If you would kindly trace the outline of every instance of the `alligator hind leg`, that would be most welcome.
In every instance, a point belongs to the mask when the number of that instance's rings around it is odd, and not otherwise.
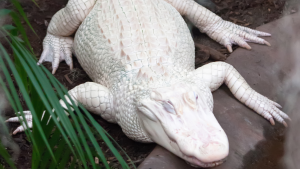
[[[39,65],[45,61],[52,62],[52,73],[54,74],[56,71],[60,62],[64,59],[69,66],[71,70],[73,68],[72,57],[72,52],[73,38],[69,37],[74,33],[89,13],[95,4],[96,0],[69,0],[65,8],[62,9],[55,14],[52,19],[47,30],[47,34],[43,42],[43,52],[37,64]]]
[[[86,109],[95,114],[99,115],[104,119],[110,122],[115,123],[116,123],[113,108],[113,98],[109,90],[105,87],[99,84],[92,82],[88,82],[83,84],[79,85],[72,89],[68,92],[75,104],[81,103]],[[33,127],[32,126],[32,116],[30,111],[24,111],[25,116],[25,120],[26,120],[29,128]],[[14,134],[24,131],[27,128],[23,122],[13,133]],[[5,121],[7,122],[19,122],[19,118],[17,117],[12,117]],[[63,108],[67,109],[67,107],[64,102],[60,99],[60,103]],[[67,96],[65,96],[66,99],[69,104],[71,104],[71,102]]]
[[[200,82],[201,83],[205,82],[211,91],[216,91],[225,81],[225,83],[236,98],[243,103],[271,122],[271,124],[275,125],[274,119],[283,124],[287,127],[286,119],[291,120],[285,113],[280,110],[281,106],[275,102],[270,100],[266,97],[260,94],[251,88],[244,79],[234,67],[224,62],[214,62],[205,65],[195,70],[193,80],[196,83]]]

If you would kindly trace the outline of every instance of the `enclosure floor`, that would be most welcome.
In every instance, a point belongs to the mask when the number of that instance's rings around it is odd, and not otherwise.
[[[239,102],[231,93],[224,84],[220,89],[213,93],[214,101],[214,113],[217,119],[225,131],[229,139],[230,151],[226,163],[214,168],[219,169],[258,169],[283,169],[285,168],[281,160],[284,154],[284,137],[286,130],[283,125],[277,123],[274,127],[266,120]],[[271,33],[273,37],[265,38],[273,45],[270,47],[259,45],[251,44],[252,48],[250,51],[239,48],[225,61],[235,67],[252,87],[258,92],[277,102],[283,106],[283,111],[288,110],[287,105],[285,101],[288,96],[283,96],[284,85],[285,79],[289,77],[295,64],[293,57],[295,53],[300,53],[300,48],[295,47],[297,39],[300,40],[300,13],[296,13],[282,18],[278,20],[259,27],[258,30],[265,31]],[[139,169],[193,169],[188,165],[182,160],[158,145],[139,167]]]

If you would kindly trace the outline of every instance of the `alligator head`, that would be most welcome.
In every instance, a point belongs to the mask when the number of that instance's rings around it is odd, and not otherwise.
[[[151,90],[149,98],[140,99],[139,114],[140,121],[145,131],[152,140],[186,161],[193,166],[200,167],[212,167],[221,164],[228,155],[229,147],[227,136],[216,119],[212,111],[212,100],[212,94],[208,88],[203,89],[199,89],[199,86],[185,83],[179,83],[169,87],[165,87]]]

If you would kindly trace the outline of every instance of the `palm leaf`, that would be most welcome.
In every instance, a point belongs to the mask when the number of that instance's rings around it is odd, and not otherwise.
[[[0,17],[4,15],[10,14],[15,22],[16,27],[9,25],[3,25],[1,33],[9,36],[6,39],[12,48],[15,62],[12,61],[2,44],[0,44],[0,52],[2,53],[0,59],[0,66],[5,78],[0,77],[0,83],[11,105],[15,112],[20,112],[17,116],[24,119],[24,115],[22,106],[18,96],[17,91],[21,92],[27,105],[33,116],[33,126],[32,133],[27,130],[25,131],[27,136],[31,140],[33,147],[32,168],[72,168],[76,166],[80,168],[100,168],[95,164],[94,157],[100,158],[104,167],[109,169],[109,166],[103,152],[97,142],[95,137],[100,137],[108,146],[124,168],[130,168],[114,147],[107,136],[103,128],[97,123],[83,106],[79,105],[80,109],[83,111],[83,115],[77,106],[72,107],[66,102],[65,95],[69,97],[66,90],[52,75],[46,68],[37,66],[33,55],[25,46],[31,49],[28,39],[17,14],[9,10],[0,10]],[[20,5],[16,0],[12,0],[12,2],[26,22],[30,25],[23,10]],[[5,149],[0,148],[0,154],[13,169],[14,167],[13,162],[9,160],[9,156]],[[60,98],[67,104],[67,110],[64,110],[59,103]],[[14,80],[18,86],[18,90],[15,88],[10,72],[12,73]],[[72,119],[71,121],[64,111],[67,111]],[[20,32],[24,42],[17,36]],[[88,146],[87,141],[88,140],[93,144]],[[89,126],[87,120],[93,125]],[[25,120],[24,125],[29,126]],[[75,105],[73,101],[71,105]],[[76,114],[71,110],[75,110]],[[46,110],[44,115],[42,112]],[[42,115],[44,118],[41,120]]]
[[[13,37],[15,36],[9,36],[19,49],[17,49],[13,44],[12,47],[15,53],[27,74],[35,89],[39,95],[42,101],[45,101],[44,104],[47,110],[53,118],[52,119],[56,124],[59,129],[62,133],[65,132],[69,135],[63,134],[65,140],[66,140],[69,145],[70,150],[74,149],[68,140],[70,139],[75,148],[77,152],[73,152],[73,156],[79,155],[79,158],[85,168],[87,168],[86,154],[94,169],[96,168],[92,154],[90,149],[87,144],[86,139],[81,128],[80,124],[82,125],[85,131],[89,137],[89,140],[92,141],[94,147],[97,151],[100,158],[104,164],[106,168],[110,168],[107,163],[99,146],[82,114],[77,107],[72,107],[75,109],[77,116],[79,120],[77,120],[76,115],[71,111],[71,107],[68,106],[69,113],[72,119],[75,124],[76,132],[74,129],[70,121],[66,115],[63,108],[60,106],[59,101],[52,88],[42,90],[42,87],[46,87],[51,83],[44,82],[47,81],[47,77],[41,75],[41,68],[37,66],[34,59],[30,56],[28,56],[26,61],[18,51],[21,51],[25,54],[30,55],[30,53],[25,51],[24,47]],[[9,59],[8,55],[4,55],[10,67],[23,94],[24,99],[32,113],[34,119],[38,119],[42,116],[41,112],[38,117],[28,95],[23,84],[21,78],[17,74],[17,72],[12,63]],[[128,166],[118,153],[118,151],[113,148],[112,144],[107,137],[103,131],[103,130],[98,123],[97,129],[99,133],[108,146],[108,147],[112,149],[113,154],[116,155],[117,159],[121,161],[124,168],[128,168]],[[36,125],[42,140],[49,151],[53,159],[55,159],[55,157],[48,142],[48,138],[43,131],[39,120],[35,120],[34,123]],[[61,98],[67,103],[64,96],[67,92],[62,92],[53,76],[45,69],[45,73],[48,74],[48,77],[56,89]],[[84,110],[85,114],[89,117],[89,119],[93,125],[97,124],[96,122],[86,110]],[[53,112],[51,111],[50,107],[52,107],[57,111]],[[37,157],[38,159],[40,153],[36,152]],[[35,148],[35,151],[42,149],[40,148]],[[58,122],[57,118],[59,118],[61,122]],[[77,132],[79,133],[79,138],[76,133]],[[81,144],[84,148],[84,151],[81,146]],[[45,98],[46,95],[49,98]],[[46,123],[47,121],[42,120]],[[0,47],[2,49],[4,47]],[[32,139],[35,143],[34,139]]]

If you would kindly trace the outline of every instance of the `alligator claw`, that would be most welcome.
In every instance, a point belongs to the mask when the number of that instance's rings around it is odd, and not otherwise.
[[[273,118],[269,118],[271,119],[269,120],[272,125],[275,125],[275,122]]]
[[[54,67],[56,68],[53,68],[52,72],[53,76],[55,74],[58,67]]]
[[[22,116],[20,117],[12,117],[6,120],[5,122],[19,122],[22,124],[13,131],[13,135],[18,134],[16,133],[25,131],[26,127],[27,128]],[[25,119],[27,122],[28,127],[31,128],[32,128],[32,116],[30,111],[23,111]],[[20,114],[20,112],[17,113]]]
[[[44,62],[52,62],[52,74],[55,74],[60,62],[64,60],[66,61],[67,65],[69,65],[71,71],[73,68],[72,54],[73,38],[69,37],[65,37],[57,36],[47,33],[47,34],[43,42],[43,52],[37,64],[38,65],[42,64]]]

